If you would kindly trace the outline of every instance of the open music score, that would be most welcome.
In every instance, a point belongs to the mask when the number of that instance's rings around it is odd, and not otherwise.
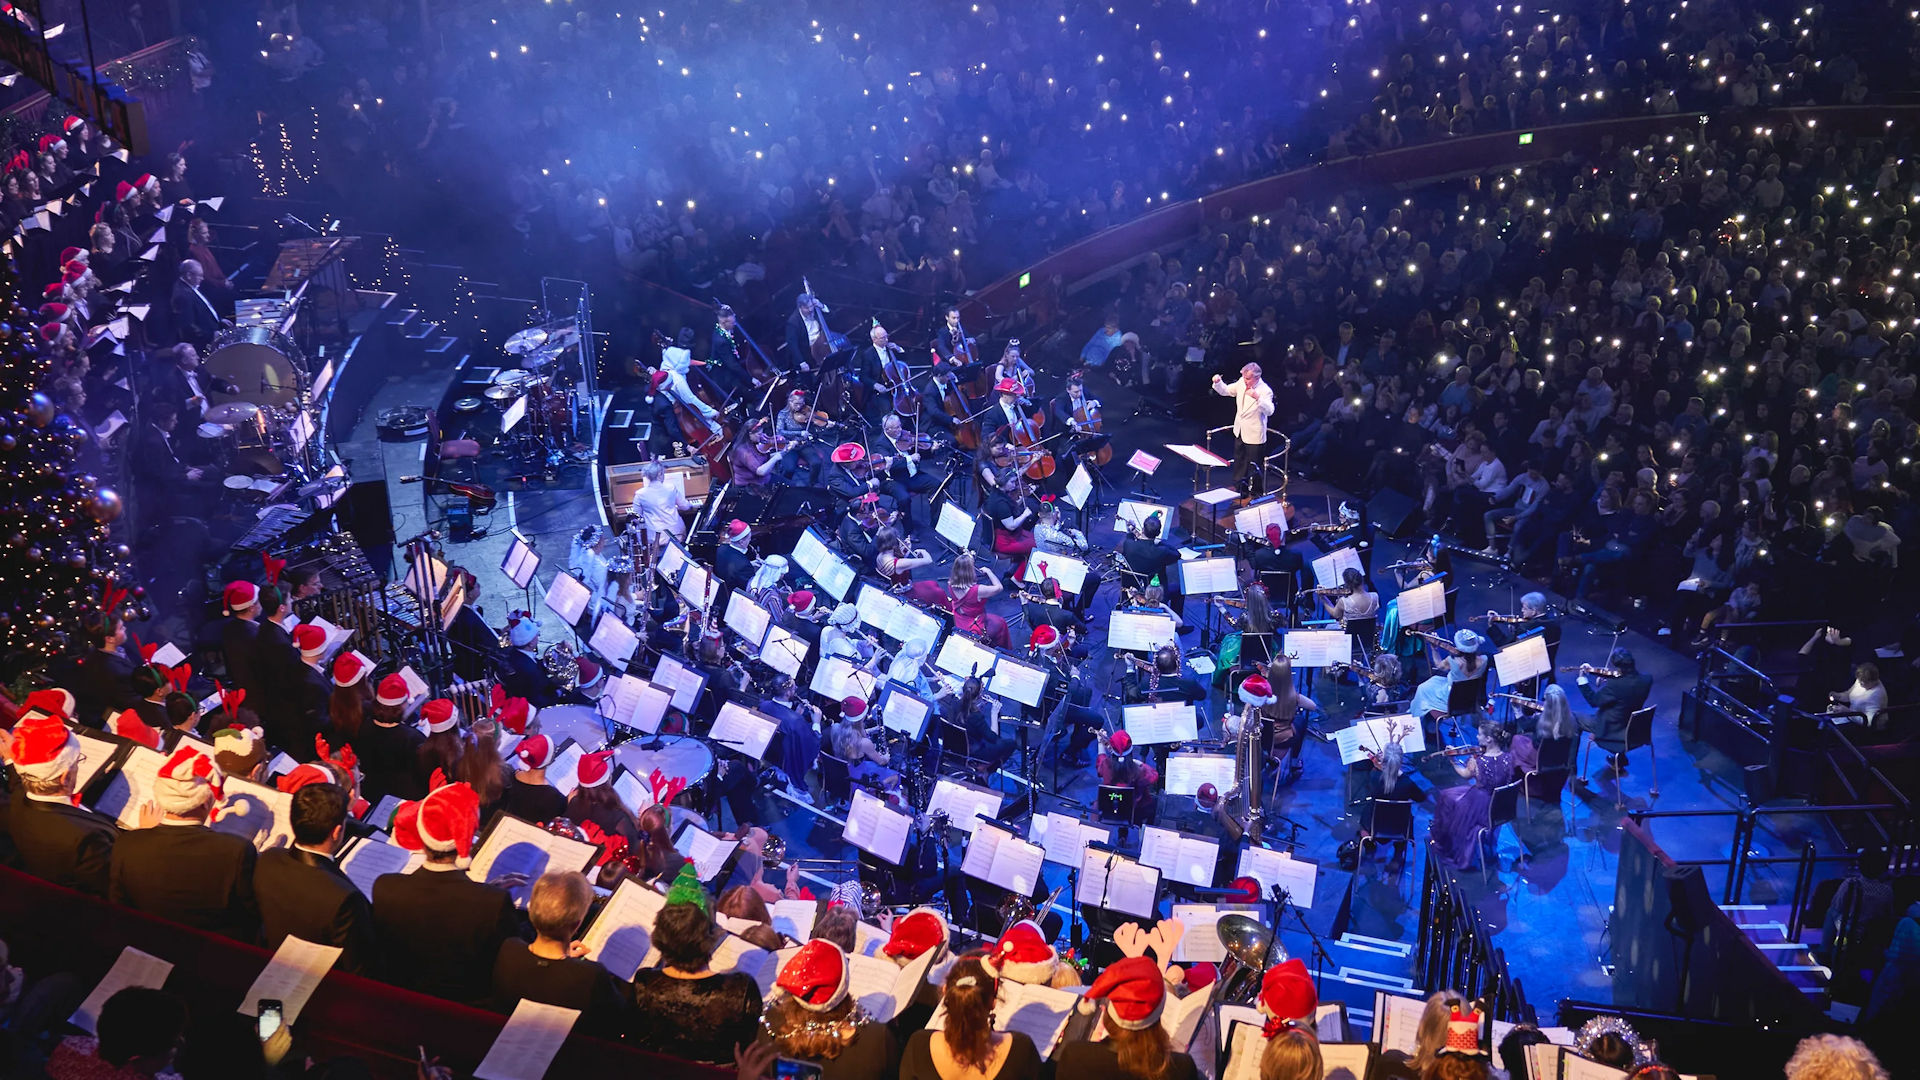
[[[760,653],[760,660],[777,671],[796,678],[812,649],[812,643],[777,625],[770,625],[767,640]]]
[[[1113,526],[1115,532],[1126,534],[1128,523],[1141,529],[1149,518],[1157,514],[1161,519],[1163,535],[1171,528],[1173,518],[1171,508],[1165,505],[1137,500],[1121,500],[1116,509],[1116,517]]]
[[[1285,504],[1278,496],[1266,500],[1250,504],[1235,513],[1233,526],[1236,531],[1264,540],[1268,524],[1278,525],[1284,537],[1288,529],[1285,513]]]
[[[1032,584],[1039,584],[1049,577],[1054,578],[1059,584],[1064,594],[1071,596],[1080,593],[1090,569],[1088,563],[1081,558],[1060,553],[1042,552],[1036,550],[1027,561],[1021,581]]]
[[[1013,700],[1030,707],[1039,707],[1049,677],[1044,669],[1003,655],[999,657],[987,686],[989,692]]]
[[[545,607],[556,614],[564,624],[570,627],[577,624],[584,614],[591,594],[584,584],[570,574],[558,573],[548,588],[543,601]]]
[[[1044,848],[1024,840],[1002,826],[982,821],[974,831],[966,849],[961,866],[961,873],[1009,890],[1022,897],[1030,896],[1039,880],[1044,860]]]
[[[664,716],[672,703],[673,691],[625,672],[611,681],[601,700],[602,715],[613,722],[649,734],[657,734]]]
[[[874,628],[878,633],[901,642],[918,641],[931,653],[937,644],[943,627],[939,619],[896,597],[883,588],[867,583],[861,583],[856,604],[862,622]]]
[[[913,820],[911,816],[895,810],[863,788],[854,787],[842,839],[859,849],[897,866],[903,862],[904,852]]]
[[[703,565],[696,562],[689,562],[685,568],[677,592],[689,606],[698,609],[705,609],[709,600],[709,592],[714,584],[713,574]]]
[[[1195,444],[1164,444],[1166,448],[1186,460],[1198,466],[1213,468],[1230,466],[1232,463],[1202,446]]]
[[[1223,962],[1228,956],[1217,934],[1217,923],[1227,914],[1239,914],[1265,924],[1263,905],[1239,904],[1190,904],[1176,903],[1171,906],[1170,918],[1187,928],[1175,950],[1173,959],[1180,963]]]
[[[1323,668],[1336,663],[1349,665],[1352,661],[1353,638],[1346,630],[1294,630],[1283,633],[1282,653],[1294,657],[1294,667],[1311,668]]]
[[[831,551],[814,527],[808,526],[797,539],[793,552],[794,562],[817,584],[837,601],[844,601],[858,576],[853,568]]]
[[[1318,868],[1316,864],[1291,858],[1287,853],[1266,848],[1246,847],[1241,850],[1236,875],[1252,877],[1260,882],[1268,896],[1276,885],[1288,894],[1288,902],[1305,910],[1312,907]]]
[[[686,665],[677,656],[663,652],[650,680],[653,684],[670,690],[672,707],[691,714],[696,708],[706,684],[706,675]]]
[[[503,558],[500,567],[518,589],[528,589],[541,563],[540,556],[517,530],[513,533],[508,551]]]
[[[1037,814],[1030,818],[1028,840],[1043,845],[1046,861],[1072,867],[1080,866],[1082,853],[1089,843],[1110,845],[1112,841],[1112,830],[1104,827],[1089,825],[1070,815],[1056,812],[1049,812],[1043,815]]]
[[[778,722],[770,717],[745,707],[736,702],[730,701],[721,706],[709,733],[709,739],[728,749],[758,761],[763,757],[767,746],[778,727]]]
[[[677,588],[685,568],[692,560],[684,547],[676,540],[668,538],[656,564],[656,571],[662,580],[671,587]]]
[[[1425,751],[1424,738],[1420,723],[1408,713],[1394,716],[1374,717],[1354,721],[1350,726],[1332,733],[1343,765],[1351,765],[1376,755],[1390,742],[1398,742],[1407,756]]]
[[[1000,792],[948,778],[938,778],[935,782],[927,809],[929,817],[937,811],[945,811],[952,827],[971,834],[986,819],[997,818],[1003,807],[1003,797]]]
[[[740,589],[735,589],[729,593],[723,621],[727,627],[740,635],[748,647],[757,652],[764,647],[772,615]]]
[[[1238,593],[1241,588],[1238,575],[1237,560],[1231,557],[1182,560],[1178,565],[1182,580],[1182,591],[1189,596],[1220,593]]]
[[[1217,792],[1223,795],[1234,785],[1234,757],[1229,754],[1178,753],[1169,755],[1166,761],[1165,789],[1168,794],[1194,796],[1202,784],[1212,783]]]
[[[946,638],[935,657],[934,666],[938,669],[963,679],[976,676],[987,679],[1001,654],[957,633]]]
[[[956,552],[966,550],[970,547],[978,527],[975,516],[960,508],[950,499],[945,499],[940,505],[935,524],[935,532],[938,537],[954,548]]]
[[[1152,826],[1144,826],[1140,857],[1142,863],[1159,868],[1169,880],[1205,887],[1212,885],[1220,846],[1219,839]]]
[[[1445,601],[1445,581],[1443,576],[1418,586],[1402,591],[1397,598],[1399,621],[1402,627],[1411,627],[1423,622],[1444,618],[1446,606]]]
[[[614,611],[603,611],[597,621],[588,642],[590,648],[620,671],[624,672],[638,646],[638,637]]]
[[[1122,725],[1136,745],[1149,745],[1195,741],[1198,737],[1196,705],[1186,702],[1161,702],[1156,703],[1122,706]]]
[[[1366,573],[1357,550],[1351,547],[1341,547],[1333,550],[1321,557],[1313,559],[1311,564],[1317,586],[1321,588],[1335,588],[1344,585],[1344,570],[1353,569],[1360,572],[1364,578]]]
[[[1162,463],[1161,459],[1142,450],[1136,450],[1127,462],[1127,467],[1139,473],[1144,477],[1153,475]]]
[[[912,742],[920,742],[924,737],[934,709],[932,702],[919,696],[900,684],[890,680],[881,685],[879,711],[884,729],[899,733]]]
[[[1155,914],[1161,875],[1159,870],[1098,844],[1088,844],[1083,852],[1075,891],[1077,903],[1148,919]]]
[[[1529,633],[1497,651],[1494,657],[1496,672],[1501,686],[1513,686],[1550,672],[1552,668],[1543,629]]]
[[[713,882],[724,871],[739,847],[738,840],[724,840],[688,821],[681,824],[672,839],[675,850],[693,862],[698,876],[702,882]]]
[[[808,690],[836,703],[852,696],[868,702],[873,700],[877,679],[873,673],[858,668],[845,658],[837,656],[822,656],[816,667]]]
[[[1178,624],[1172,616],[1154,613],[1115,610],[1110,614],[1106,647],[1113,650],[1141,652],[1153,652],[1163,646],[1178,646]]]
[[[525,874],[529,883],[550,870],[583,872],[590,866],[599,849],[594,845],[553,834],[542,827],[513,816],[495,812],[466,872],[471,880],[484,883],[501,874],[510,873]]]
[[[1092,493],[1094,486],[1093,476],[1085,460],[1081,460],[1077,464],[1075,471],[1068,481],[1062,493],[1062,500],[1076,509],[1085,509],[1088,499]]]

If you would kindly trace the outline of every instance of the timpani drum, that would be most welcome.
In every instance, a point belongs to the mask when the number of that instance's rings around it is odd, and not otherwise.
[[[649,749],[657,740],[645,739],[619,745],[614,752],[616,761],[645,782],[656,768],[668,779],[684,778],[689,789],[703,785],[712,778],[715,766],[715,756],[700,738],[683,735],[663,735],[658,738],[659,749]]]
[[[594,707],[577,704],[563,704],[540,709],[537,720],[539,732],[548,736],[556,747],[569,738],[581,747],[583,754],[601,749],[606,743],[606,729],[605,722]],[[643,779],[648,774],[639,773]]]

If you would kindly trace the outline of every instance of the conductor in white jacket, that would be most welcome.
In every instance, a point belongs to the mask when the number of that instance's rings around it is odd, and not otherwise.
[[[1214,393],[1236,399],[1236,410],[1232,428],[1236,441],[1233,479],[1235,486],[1245,494],[1255,498],[1264,493],[1264,458],[1267,435],[1266,421],[1275,411],[1273,391],[1262,379],[1259,364],[1249,363],[1241,369],[1242,379],[1228,385],[1217,373],[1211,381]]]

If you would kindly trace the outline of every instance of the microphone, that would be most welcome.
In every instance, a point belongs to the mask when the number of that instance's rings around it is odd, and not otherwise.
[[[401,484],[413,484],[422,482],[424,476],[418,475],[404,475],[398,478]]]

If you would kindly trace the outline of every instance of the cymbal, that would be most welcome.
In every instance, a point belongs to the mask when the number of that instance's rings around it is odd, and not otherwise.
[[[203,415],[203,421],[224,426],[232,426],[252,421],[261,413],[258,405],[242,401],[231,401],[210,408]]]
[[[514,387],[524,386],[533,382],[538,378],[533,372],[521,369],[502,369],[496,373],[492,380],[495,385],[500,385]]]
[[[548,333],[542,328],[534,327],[518,332],[509,337],[503,347],[505,352],[511,355],[524,355],[533,351],[546,343],[548,339]]]
[[[522,363],[525,369],[531,371],[537,371],[556,360],[565,353],[567,346],[550,343],[524,355],[522,359]]]

